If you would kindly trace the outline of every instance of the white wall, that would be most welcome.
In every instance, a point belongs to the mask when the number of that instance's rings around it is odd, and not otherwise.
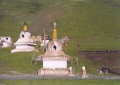
[[[50,41],[49,40],[45,40],[45,45],[48,45],[46,44]],[[44,40],[42,40],[41,46],[44,46]]]
[[[5,42],[3,42],[3,46],[1,47],[9,47],[11,45],[9,43]]]
[[[67,68],[67,60],[43,60],[43,68],[53,68],[51,69],[60,68]]]

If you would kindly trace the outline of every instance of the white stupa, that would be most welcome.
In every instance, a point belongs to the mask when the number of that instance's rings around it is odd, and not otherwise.
[[[35,45],[36,45],[32,39],[30,39],[31,35],[27,30],[28,28],[27,29],[27,24],[28,23],[24,22],[24,28],[22,32],[21,30],[20,36],[21,37],[17,40],[18,41],[13,44],[17,47],[15,49],[11,50],[11,53],[18,52],[29,52],[34,50]]]
[[[38,70],[38,75],[68,75],[69,73],[69,71],[67,67],[67,61],[69,58],[69,56],[65,54],[62,50],[62,44],[61,46],[60,42],[57,41],[57,34],[56,23],[54,23],[53,34],[53,40],[48,42],[47,47],[46,45],[46,50],[45,54],[40,56],[41,58],[42,56],[43,63],[43,67]]]

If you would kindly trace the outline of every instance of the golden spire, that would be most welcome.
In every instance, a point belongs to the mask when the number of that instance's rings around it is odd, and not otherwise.
[[[53,23],[54,26],[53,31],[53,40],[57,40],[57,32],[56,23]]]
[[[24,22],[24,26],[23,31],[27,31],[28,27],[27,29],[27,22]]]

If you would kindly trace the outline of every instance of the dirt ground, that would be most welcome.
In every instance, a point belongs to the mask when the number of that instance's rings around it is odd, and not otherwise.
[[[107,68],[109,68],[109,71],[110,73],[120,75],[120,51],[115,50],[113,51],[79,51],[79,54],[84,58],[91,62],[96,63],[94,64],[99,64],[100,65],[101,63],[101,67],[103,65]]]

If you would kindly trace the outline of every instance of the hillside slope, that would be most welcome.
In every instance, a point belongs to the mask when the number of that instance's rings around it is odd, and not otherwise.
[[[112,0],[107,0],[107,2],[102,2],[105,0],[43,0],[45,1],[37,0],[19,0],[21,1],[15,0],[0,0],[0,36],[10,36],[13,38],[13,42],[14,42],[18,39],[19,35],[19,34],[23,28],[23,22],[26,21],[28,22],[28,28],[32,35],[42,35],[43,37],[43,29],[46,29],[46,33],[51,37],[52,34],[53,22],[57,22],[58,35],[58,39],[63,37],[68,36],[70,40],[68,45],[64,49],[65,53],[71,56],[80,58],[79,59],[79,65],[73,65],[73,67],[77,68],[78,72],[81,68],[81,66],[85,65],[90,68],[93,68],[88,70],[92,73],[96,72],[96,67],[101,66],[99,62],[105,60],[103,61],[109,60],[109,56],[107,54],[107,58],[103,58],[98,62],[89,62],[89,59],[83,57],[87,56],[85,55],[77,55],[78,51],[92,51],[113,50],[120,50],[120,15],[120,9],[119,4],[118,2],[116,6],[116,2],[111,2]],[[8,73],[13,70],[20,72],[30,73],[34,73],[43,65],[38,63],[38,67],[30,64],[33,53],[19,53],[11,54],[10,52],[13,47],[5,49],[0,49],[0,73]],[[118,60],[119,61],[120,61],[119,55],[117,55]],[[111,63],[114,64],[109,66],[115,67],[113,66],[117,64]],[[120,66],[119,62],[116,68]],[[72,65],[69,62],[68,66]],[[115,55],[111,55],[110,59],[112,56],[114,57]],[[117,60],[113,60],[114,63]],[[120,0],[113,0],[115,1],[119,1]],[[80,45],[78,48],[78,44]],[[15,61],[13,62],[10,61]]]
[[[50,1],[48,0],[42,1],[38,0],[32,1],[34,0],[19,0],[21,1],[15,0],[0,0],[0,36],[11,36],[13,39],[15,43],[16,40],[19,36],[20,31],[23,29],[23,25],[24,21],[27,21],[28,23],[28,27],[31,29],[33,29],[38,26],[34,23],[36,22],[36,23],[42,21],[43,17],[41,20],[39,20],[38,15],[39,14],[48,8],[57,4],[61,3],[61,0],[54,0]],[[37,33],[34,33],[38,31],[35,29],[36,31],[31,33],[35,34]],[[40,28],[44,29],[44,25],[43,27]],[[32,25],[33,23],[33,27]],[[37,21],[36,20],[37,18]]]

